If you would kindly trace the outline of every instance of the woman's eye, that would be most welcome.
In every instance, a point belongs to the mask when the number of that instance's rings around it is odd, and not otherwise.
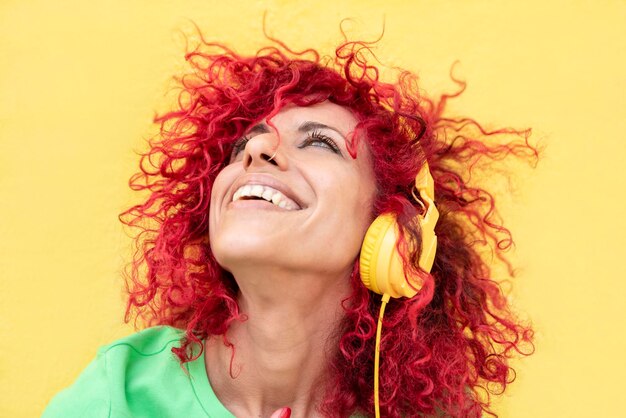
[[[250,138],[245,136],[236,140],[233,144],[230,159],[232,162],[237,156],[245,147]]]
[[[301,147],[311,146],[315,146],[329,149],[333,152],[341,155],[340,149],[333,140],[329,137],[320,133],[321,132],[313,131],[307,138],[303,143]]]

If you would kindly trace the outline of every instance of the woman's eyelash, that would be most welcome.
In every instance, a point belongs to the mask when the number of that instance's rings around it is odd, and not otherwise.
[[[319,131],[312,131],[305,141],[304,140],[303,146],[309,145],[309,144],[317,142],[322,142],[328,146],[332,151],[336,153],[341,154],[340,150],[336,143],[329,137],[323,134]]]
[[[244,136],[234,141],[233,146],[231,154],[231,158],[233,158],[241,152],[245,147],[250,138],[246,136]]]

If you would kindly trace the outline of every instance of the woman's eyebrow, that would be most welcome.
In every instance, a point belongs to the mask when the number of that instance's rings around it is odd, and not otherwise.
[[[247,135],[270,133],[270,130],[268,126],[264,123],[260,123],[252,127],[246,134]]]
[[[337,129],[333,127],[319,122],[311,121],[305,121],[297,128],[298,132],[304,133],[312,131],[319,129],[328,129],[336,132],[345,140],[344,134]],[[263,123],[259,123],[251,128],[245,135],[255,135],[260,134],[269,133],[272,131],[267,124]]]
[[[298,127],[298,131],[303,133],[319,129],[328,129],[332,130],[336,132],[345,140],[344,134],[342,133],[337,129],[331,126],[326,125],[322,123],[313,121],[305,121]]]

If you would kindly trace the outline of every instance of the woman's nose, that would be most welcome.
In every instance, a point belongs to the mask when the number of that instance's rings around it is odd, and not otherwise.
[[[283,152],[282,148],[278,139],[273,134],[261,134],[250,139],[245,146],[243,152],[243,165],[245,170],[252,168],[273,165],[282,170],[287,169],[287,159]]]

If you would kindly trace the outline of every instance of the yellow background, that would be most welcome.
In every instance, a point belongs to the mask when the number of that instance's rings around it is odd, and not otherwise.
[[[470,82],[466,92],[450,109],[493,126],[533,127],[534,137],[548,147],[536,171],[521,166],[514,193],[503,197],[503,214],[517,244],[513,255],[520,270],[512,298],[518,309],[532,319],[537,331],[537,354],[519,363],[517,380],[496,407],[503,417],[625,417],[624,396],[626,368],[626,282],[625,115],[625,1],[518,2],[456,1],[323,1],[298,3],[286,1],[3,1],[0,9],[0,415],[4,417],[37,417],[53,394],[72,382],[103,344],[132,331],[122,322],[123,300],[120,273],[129,245],[116,216],[134,200],[126,182],[138,165],[134,151],[150,133],[152,112],[164,109],[164,93],[172,84],[169,77],[183,69],[183,45],[178,30],[189,30],[188,18],[198,23],[209,39],[222,41],[248,52],[264,43],[261,30],[262,14],[266,10],[269,31],[295,48],[313,46],[327,50],[339,40],[338,23],[344,17],[354,17],[352,35],[374,40],[386,18],[386,30],[377,52],[385,62],[419,72],[424,90],[434,94],[454,88],[447,75],[452,62],[459,59],[456,73]]]

